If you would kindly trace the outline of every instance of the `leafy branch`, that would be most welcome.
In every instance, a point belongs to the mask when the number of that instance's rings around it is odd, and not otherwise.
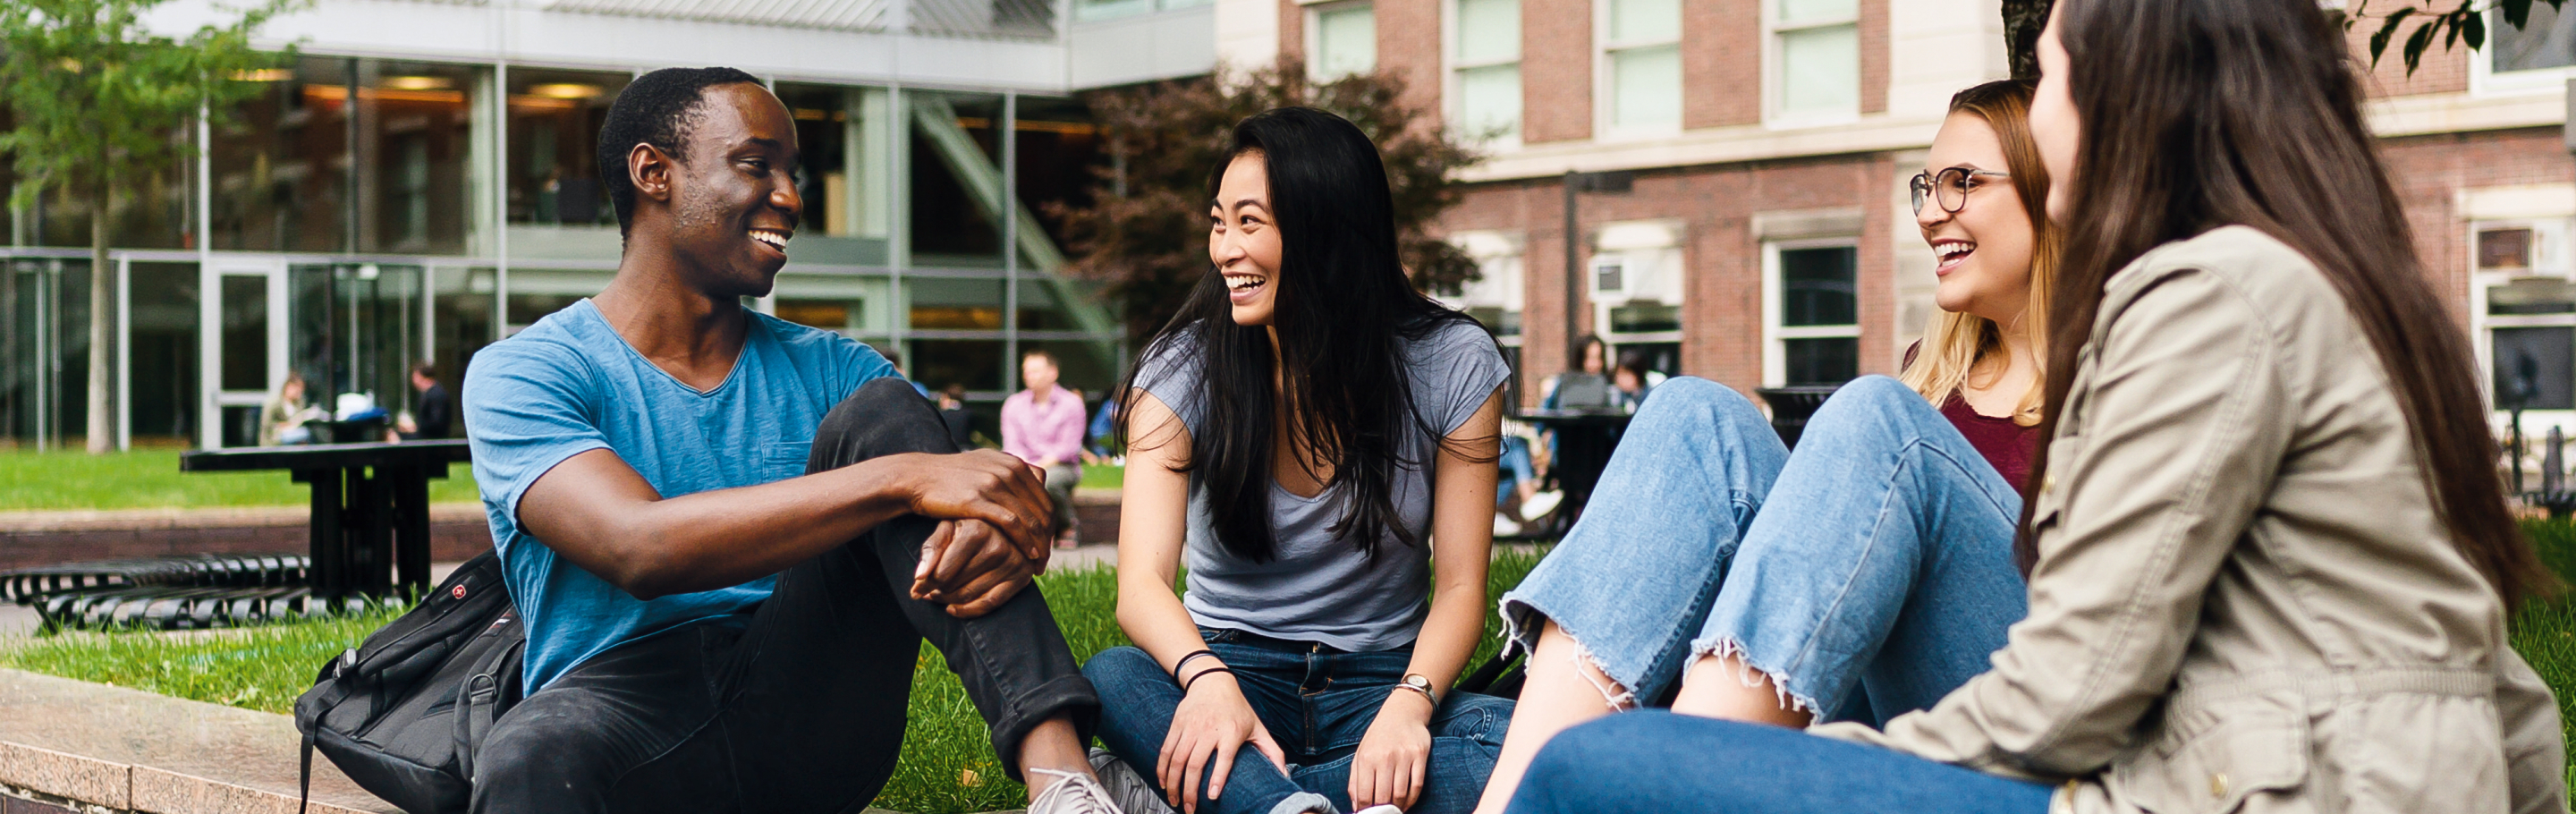
[[[2371,0],[2357,0],[2353,7],[2342,12],[2342,24],[2347,31],[2376,18],[2376,28],[2367,42],[2373,68],[2377,66],[2400,31],[2411,21],[2415,23],[2400,47],[2402,59],[2409,77],[2419,68],[2421,58],[2438,38],[2445,52],[2464,42],[2473,50],[2483,48],[2488,38],[2487,15],[2490,11],[2501,12],[2502,22],[2515,30],[2527,26],[2534,3],[2547,3],[2552,9],[2563,10],[2566,0],[2460,0],[2449,10],[2439,10],[2423,5],[2405,5],[2377,15],[2370,11]]]

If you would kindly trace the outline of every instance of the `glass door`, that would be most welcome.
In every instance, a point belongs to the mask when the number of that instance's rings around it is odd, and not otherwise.
[[[260,410],[285,379],[287,335],[284,260],[272,257],[225,257],[203,266],[200,289],[212,295],[200,298],[200,381],[205,382],[206,414],[216,419],[200,423],[200,443],[207,448],[257,445],[260,441]]]

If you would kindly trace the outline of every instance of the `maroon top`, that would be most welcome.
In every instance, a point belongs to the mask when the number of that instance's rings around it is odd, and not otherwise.
[[[2036,426],[2026,427],[2018,425],[2009,417],[1998,418],[1979,414],[1955,391],[1939,410],[1965,437],[1976,450],[2016,489],[2021,488],[2027,476],[2038,431]]]

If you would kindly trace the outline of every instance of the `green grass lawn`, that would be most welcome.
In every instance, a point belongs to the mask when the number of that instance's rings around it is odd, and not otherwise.
[[[259,628],[214,636],[179,637],[153,633],[75,634],[39,639],[0,654],[0,665],[283,714],[309,684],[314,669],[391,617],[381,616]],[[925,645],[917,660],[902,758],[876,806],[921,814],[958,814],[1024,806],[1025,789],[1007,780],[989,747],[986,727],[938,653]],[[1127,642],[1114,621],[1115,573],[1105,567],[1043,575],[1038,582],[1078,658]],[[2530,607],[2517,622],[2512,643],[2556,689],[2565,722],[2576,721],[2576,597]],[[2576,575],[2576,524],[2534,522],[2529,527],[2546,560],[2563,574]],[[1518,584],[1539,559],[1537,555],[1506,552],[1496,558],[1489,580],[1492,596]],[[1471,667],[1490,657],[1500,645],[1500,620],[1491,616]]]
[[[147,449],[96,456],[77,451],[0,450],[0,511],[153,508],[182,508],[307,505],[311,499],[309,486],[292,482],[286,471],[181,473],[176,449]],[[478,500],[469,465],[455,464],[446,479],[430,481],[432,502],[474,502]]]
[[[1082,479],[1077,490],[1106,489],[1119,489],[1123,487],[1123,466],[1101,465],[1085,465]]]

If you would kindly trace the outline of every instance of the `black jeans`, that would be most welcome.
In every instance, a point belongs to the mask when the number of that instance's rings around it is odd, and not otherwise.
[[[781,573],[774,594],[751,614],[747,626],[696,624],[611,649],[584,662],[503,714],[476,756],[474,812],[718,811],[801,812],[859,811],[880,791],[895,769],[919,644],[925,636],[943,653],[991,728],[993,748],[1016,780],[1018,745],[1037,724],[1067,713],[1087,743],[1100,705],[1034,585],[986,616],[962,621],[908,595],[920,547],[935,523],[909,515],[883,524],[848,544]],[[883,379],[863,387],[827,415],[817,433],[806,471],[818,472],[889,454],[957,451],[934,409],[901,380]]]

